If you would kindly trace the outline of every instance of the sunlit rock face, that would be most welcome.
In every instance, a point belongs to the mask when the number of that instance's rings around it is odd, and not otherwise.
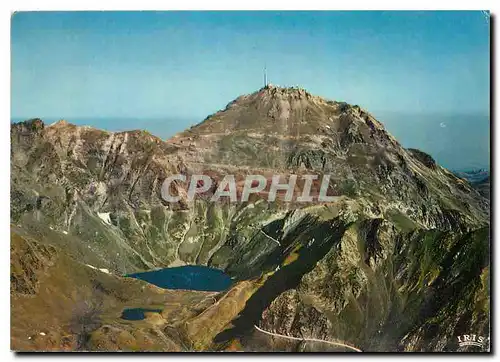
[[[489,325],[489,202],[467,182],[435,163],[431,156],[421,151],[404,149],[369,113],[358,106],[322,99],[302,89],[268,86],[252,94],[241,96],[202,122],[166,141],[143,131],[109,132],[61,121],[48,125],[37,119],[11,125],[11,223],[43,245],[53,245],[74,260],[119,275],[188,264],[203,265],[224,270],[236,283],[230,297],[235,299],[229,314],[212,310],[191,324],[189,349],[320,350],[327,347],[319,342],[276,341],[253,326],[282,335],[332,340],[341,339],[364,350],[458,350],[455,336],[474,332],[487,336]],[[279,176],[328,175],[332,201],[284,202],[254,195],[244,202],[214,201],[202,194],[193,201],[187,198],[188,183],[176,182],[170,186],[179,200],[169,203],[162,196],[162,186],[166,178],[175,175],[208,175],[215,181],[233,174],[239,194],[248,175]],[[208,324],[209,317],[218,320],[208,335],[200,336],[195,326]]]

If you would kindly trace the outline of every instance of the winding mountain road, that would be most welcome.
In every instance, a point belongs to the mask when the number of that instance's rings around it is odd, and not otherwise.
[[[310,338],[301,338],[283,335],[267,331],[264,330],[255,325],[254,324],[255,329],[263,333],[273,336],[278,337],[295,340],[302,341],[321,342],[329,344],[346,348],[353,350],[357,352],[361,352],[363,351],[357,348],[340,342],[334,342],[325,340]]]
[[[265,232],[261,229],[259,231],[267,237],[276,243],[280,246],[281,246],[281,243],[276,239],[272,237]]]

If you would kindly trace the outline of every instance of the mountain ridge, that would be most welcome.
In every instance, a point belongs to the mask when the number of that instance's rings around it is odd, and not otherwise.
[[[235,280],[236,286],[228,292],[236,305],[227,316],[213,309],[189,321],[183,342],[198,350],[231,348],[273,350],[272,340],[258,340],[253,325],[273,333],[326,338],[341,338],[365,350],[416,350],[454,348],[448,337],[472,329],[487,333],[489,326],[487,291],[483,280],[488,274],[488,253],[489,202],[468,183],[439,165],[425,152],[404,148],[376,119],[360,107],[323,99],[300,89],[269,86],[248,95],[241,96],[200,123],[165,141],[144,131],[109,132],[62,122],[46,126],[38,119],[11,125],[11,222],[40,243],[59,247],[70,257],[118,276],[171,265],[196,264],[222,269]],[[167,203],[161,196],[162,183],[170,174],[208,175],[217,180],[229,174],[241,177],[251,174],[302,174],[329,175],[338,196],[334,202],[294,205],[251,200],[246,203],[216,203],[204,199]],[[377,323],[387,329],[408,310],[404,323],[398,324],[384,342],[379,336]],[[440,301],[439,292],[463,297],[462,305]],[[210,324],[209,316],[215,319],[204,336],[195,326]],[[473,319],[462,320],[471,308],[477,311]],[[287,350],[295,348],[292,341],[278,347]],[[180,196],[186,185],[178,182],[175,186]],[[466,270],[471,275],[462,277],[455,270]],[[161,326],[166,334],[169,323],[166,319]],[[369,312],[377,305],[381,313]]]

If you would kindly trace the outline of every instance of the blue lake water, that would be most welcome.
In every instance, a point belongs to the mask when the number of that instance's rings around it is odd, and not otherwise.
[[[145,317],[145,312],[152,312],[161,313],[163,309],[157,309],[137,308],[127,308],[122,311],[122,315],[121,318],[127,320],[143,320]]]
[[[230,277],[220,270],[203,266],[190,265],[178,267],[167,268],[145,272],[130,274],[126,276],[136,278],[150,283],[162,288],[171,289],[181,289],[203,291],[223,291],[230,287],[232,282]]]

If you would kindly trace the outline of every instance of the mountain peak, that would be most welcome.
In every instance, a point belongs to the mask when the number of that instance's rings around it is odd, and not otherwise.
[[[49,125],[49,127],[55,127],[53,126],[60,127],[65,127],[71,124],[67,121],[63,119],[61,119],[59,120],[54,122]]]
[[[34,119],[29,119],[21,122],[13,123],[12,126],[13,128],[22,129],[28,131],[32,131],[34,132],[43,130],[45,126],[44,122],[39,118],[32,118]]]
[[[293,95],[306,96],[307,96],[311,97],[312,95],[303,88],[302,88],[298,86],[281,86],[272,84],[268,84],[259,90],[259,92],[266,91],[271,94]]]
[[[312,94],[303,88],[297,86],[285,87],[269,84],[252,93],[240,96],[232,101],[223,109],[209,116],[200,123],[173,137],[176,143],[182,138],[202,137],[206,140],[214,140],[220,137],[226,137],[230,135],[247,135],[274,136],[280,140],[280,144],[312,138],[316,144],[320,145],[323,141],[335,143],[344,149],[347,144],[355,142],[389,144],[398,142],[386,132],[382,124],[359,106],[326,99]],[[191,143],[184,140],[183,144]]]

